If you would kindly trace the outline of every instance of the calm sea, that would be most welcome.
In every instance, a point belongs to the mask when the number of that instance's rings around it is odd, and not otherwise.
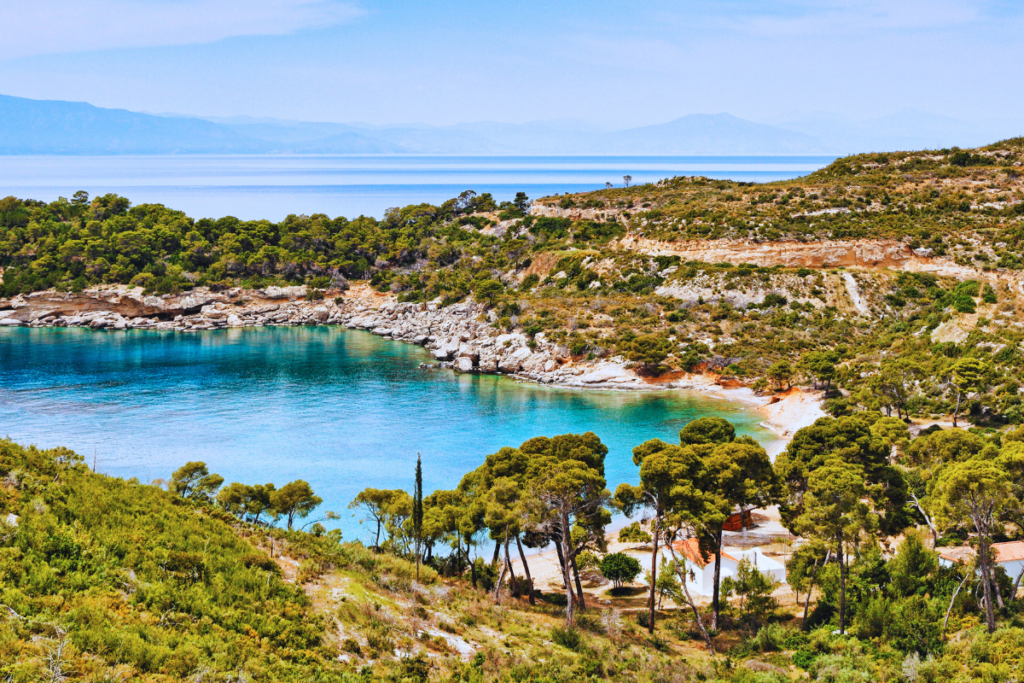
[[[758,426],[761,416],[740,405],[682,391],[639,393],[555,389],[493,376],[456,375],[452,371],[419,369],[419,364],[431,358],[422,348],[336,327],[238,329],[197,333],[0,328],[0,434],[23,444],[72,447],[104,473],[148,481],[165,477],[188,460],[202,460],[231,482],[282,484],[297,478],[308,480],[329,509],[344,514],[340,525],[348,539],[368,537],[346,506],[363,487],[412,489],[415,458],[423,454],[425,491],[455,487],[464,473],[478,466],[488,454],[538,435],[593,431],[610,447],[606,475],[612,491],[618,483],[638,481],[630,449],[652,437],[676,443],[679,428],[700,415],[720,415],[734,422],[740,431],[768,444],[774,436]]]
[[[258,219],[280,220],[289,214],[323,213],[333,217],[382,216],[386,208],[424,202],[438,204],[468,189],[491,193],[499,200],[509,200],[520,190],[532,198],[602,188],[609,182],[621,186],[625,175],[632,176],[632,183],[645,183],[680,175],[700,175],[721,179],[763,182],[799,177],[829,164],[835,157],[767,157],[745,156],[701,157],[553,157],[323,156],[257,156],[183,155],[179,156],[0,156],[0,194],[51,201],[83,189],[94,195],[112,192],[128,197],[134,203],[159,203],[182,210],[194,218],[233,215],[245,220]]]

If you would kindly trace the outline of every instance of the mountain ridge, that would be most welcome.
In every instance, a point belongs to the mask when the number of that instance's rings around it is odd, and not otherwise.
[[[575,120],[548,120],[523,123],[467,122],[448,125],[309,122],[250,117],[209,117],[143,113],[98,107],[87,103],[29,99],[0,94],[0,155],[62,154],[79,155],[158,154],[337,154],[544,155],[827,155],[867,149],[913,149],[964,146],[999,137],[977,125],[937,115],[906,110],[865,122],[823,113],[785,117],[769,123],[750,121],[725,112],[688,114],[668,122],[613,130]],[[999,129],[1010,134],[1012,126],[1004,122]]]

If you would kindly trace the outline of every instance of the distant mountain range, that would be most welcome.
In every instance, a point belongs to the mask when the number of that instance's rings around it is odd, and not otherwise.
[[[485,122],[445,126],[318,123],[242,117],[208,118],[148,114],[96,107],[85,103],[34,100],[0,95],[0,155],[226,154],[354,154],[719,155],[823,155],[885,150],[975,146],[1024,132],[1024,125],[980,125],[910,110],[868,121],[857,121],[830,114],[799,115],[765,123],[752,122],[725,113],[688,115],[667,123],[620,130],[606,130],[579,121],[546,121],[517,124]]]

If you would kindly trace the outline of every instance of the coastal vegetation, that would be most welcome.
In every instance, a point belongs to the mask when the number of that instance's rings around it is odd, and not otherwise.
[[[482,326],[559,344],[564,359],[618,359],[651,380],[700,371],[758,391],[821,390],[829,415],[797,431],[776,459],[722,418],[699,418],[682,427],[677,442],[647,440],[632,449],[637,478],[610,491],[605,475],[606,446],[594,432],[536,437],[487,455],[451,489],[424,493],[420,460],[406,489],[363,489],[348,506],[366,521],[367,543],[342,539],[332,511],[310,520],[323,503],[308,483],[227,483],[202,462],[186,462],[165,481],[122,480],[90,471],[78,454],[0,442],[0,678],[21,681],[581,681],[1009,681],[1024,664],[1024,602],[1018,596],[1022,576],[1007,574],[993,547],[1024,536],[1024,414],[1018,377],[1024,368],[1024,311],[1019,310],[1024,224],[1024,141],[1016,139],[978,149],[863,155],[842,159],[805,178],[762,185],[690,177],[540,200],[501,203],[469,191],[442,205],[395,208],[382,219],[291,216],[282,222],[199,219],[111,195],[46,203],[10,198],[0,201],[0,263],[5,303],[43,288],[76,293],[98,284],[128,284],[155,296],[194,289],[303,284],[313,301],[338,296],[355,280],[407,303],[447,305],[476,300]],[[778,582],[744,557],[733,576],[722,577],[728,519],[774,505],[788,534],[778,545],[794,600],[780,600]],[[761,246],[780,261],[788,250],[849,242],[882,251],[853,265],[710,261],[682,257],[716,243],[757,258]],[[713,568],[713,592],[705,602],[691,590],[694,554]],[[537,549],[553,555],[556,590],[536,585]],[[644,547],[649,567],[611,542]],[[623,530],[608,533],[615,514],[633,518]],[[940,561],[937,550],[960,550],[959,561]]]
[[[76,195],[50,203],[10,198],[0,200],[0,308],[17,295],[52,288],[73,293],[95,285],[121,283],[155,295],[192,289],[304,284],[309,300],[332,299],[357,279],[404,302],[436,302],[441,306],[476,299],[488,308],[485,319],[499,333],[515,333],[556,346],[558,362],[616,360],[652,377],[707,371],[763,392],[808,383],[827,391],[833,415],[880,409],[895,417],[948,415],[983,429],[1024,422],[1018,375],[1024,368],[1020,347],[1024,334],[1019,272],[1024,260],[1024,141],[1015,138],[971,151],[955,149],[848,156],[802,179],[761,184],[688,177],[531,201],[522,193],[509,203],[469,191],[439,206],[416,205],[390,210],[382,219],[292,215],[280,222],[194,218],[160,205],[133,205],[124,197]],[[879,249],[849,266],[831,264],[829,253],[838,244],[848,251]],[[800,258],[791,255],[805,246],[821,250]],[[727,262],[714,256],[723,249],[734,255]]]
[[[452,491],[414,492],[364,490],[353,503],[381,528],[370,549],[324,527],[331,513],[300,530],[285,522],[288,514],[306,515],[320,502],[305,485],[227,486],[201,462],[186,463],[165,482],[126,481],[90,472],[81,457],[65,449],[41,450],[0,441],[0,673],[8,680],[319,680],[330,681],[621,680],[791,681],[1009,680],[1022,663],[1024,601],[1017,597],[1020,580],[992,562],[991,543],[1021,536],[1024,492],[1020,485],[1024,429],[988,436],[950,428],[912,437],[903,423],[871,410],[857,416],[826,417],[799,431],[774,464],[721,418],[700,418],[681,429],[679,446],[651,440],[634,448],[641,483],[609,493],[603,479],[604,446],[594,433],[538,437],[490,455]],[[701,601],[692,593],[678,543],[692,537],[711,563],[721,552],[723,511],[779,503],[784,524],[802,540],[787,551],[788,580],[797,598],[783,606],[775,596],[779,583],[744,558],[734,576],[716,581],[714,600]],[[606,529],[615,510],[635,515],[643,508],[642,521],[624,533],[651,547],[659,538],[667,552],[639,582],[647,596],[630,602],[641,568],[634,556],[609,550]],[[554,547],[563,587],[551,593],[536,588],[524,548]],[[965,544],[976,549],[963,563],[941,566],[934,548]],[[610,586],[603,594],[584,575],[596,563]],[[303,496],[274,496],[291,486]]]

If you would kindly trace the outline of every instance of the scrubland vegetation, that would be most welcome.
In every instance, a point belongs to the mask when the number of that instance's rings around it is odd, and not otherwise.
[[[773,465],[762,449],[719,418],[701,418],[682,429],[678,446],[653,439],[633,449],[641,483],[607,491],[603,475],[604,446],[595,434],[540,437],[492,454],[453,491],[365,490],[352,504],[380,526],[372,547],[348,541],[316,520],[297,528],[321,503],[305,485],[226,486],[201,463],[188,463],[165,482],[126,481],[90,472],[77,455],[64,449],[44,451],[0,441],[0,674],[10,681],[262,681],[485,681],[790,681],[1013,681],[1024,651],[1024,602],[1017,597],[1020,580],[992,564],[991,543],[1022,536],[1024,429],[988,436],[950,428],[912,438],[902,421],[867,411],[855,417],[825,418],[799,432]],[[723,547],[722,524],[733,508],[779,503],[785,525],[801,537],[785,560],[795,601],[779,604],[778,584],[744,560],[710,602],[691,594],[674,542],[692,536],[712,563]],[[620,536],[670,550],[651,575],[626,554],[608,552],[605,529],[614,510],[638,514],[644,523],[625,527]],[[540,592],[530,579],[528,555],[515,575],[511,555],[551,543],[561,552],[562,589]],[[977,550],[964,564],[940,568],[934,547],[964,545]],[[606,576],[605,588],[594,588],[593,571]]]
[[[1024,143],[1018,138],[980,149],[851,156],[803,179],[759,185],[689,178],[542,200],[554,216],[527,215],[527,198],[501,204],[469,192],[439,207],[420,205],[389,211],[383,220],[292,216],[282,222],[192,219],[179,212],[110,195],[45,203],[11,198],[0,201],[1,295],[9,298],[48,288],[76,292],[101,284],[132,284],[154,294],[209,287],[306,284],[315,298],[360,278],[406,302],[483,300],[495,328],[556,340],[568,359],[622,358],[650,377],[705,370],[765,392],[796,385],[823,390],[831,416],[799,431],[776,461],[720,420],[700,420],[682,429],[678,444],[651,440],[633,449],[639,484],[609,491],[604,476],[605,447],[594,433],[534,439],[493,453],[449,491],[364,490],[352,503],[373,531],[369,548],[328,529],[333,512],[311,519],[321,502],[303,480],[283,485],[225,482],[202,463],[187,463],[163,486],[90,473],[76,454],[0,442],[0,677],[13,681],[617,680],[622,681],[1010,681],[1024,665],[1024,621],[1018,583],[993,562],[992,543],[1019,539],[1024,531],[1024,411],[1018,378],[1024,366],[1020,268],[1024,262]],[[693,536],[711,562],[720,559],[724,520],[734,509],[778,505],[784,525],[802,541],[788,550],[787,569],[796,602],[780,605],[773,582],[748,565],[718,587],[709,605],[688,593],[679,558],[639,569],[607,549],[605,530],[615,510],[635,517],[620,537],[673,553],[676,541]],[[689,261],[621,246],[626,234],[669,244],[726,239],[785,244],[884,238],[951,266],[941,273],[879,268],[795,268]],[[524,548],[556,547],[563,580],[559,591],[532,587]],[[964,565],[940,567],[934,547],[965,545],[975,550]],[[619,593],[586,594],[583,578],[603,574]],[[918,422],[940,418],[957,425],[920,430]],[[526,576],[512,573],[517,554]]]
[[[495,327],[557,342],[565,359],[620,358],[651,375],[710,370],[764,391],[798,382],[836,391],[835,415],[876,408],[898,416],[961,415],[977,427],[997,427],[1024,421],[1019,382],[1024,325],[1018,276],[1024,260],[1024,143],[1018,138],[978,149],[875,154],[844,158],[807,177],[760,185],[693,177],[540,200],[540,208],[553,207],[560,216],[527,215],[528,198],[502,203],[469,191],[439,206],[415,205],[389,211],[383,219],[293,215],[281,222],[198,219],[159,205],[131,206],[127,199],[110,195],[90,199],[83,193],[50,203],[8,198],[0,201],[0,266],[4,269],[1,295],[12,296],[48,288],[71,291],[105,283],[129,283],[156,294],[208,287],[307,284],[314,299],[360,278],[404,301],[438,301],[443,305],[473,297],[490,305],[489,319]],[[618,240],[627,234],[671,245],[680,240],[740,239],[779,246],[883,237],[962,269],[954,273],[878,268],[763,267],[741,262],[704,263],[622,247]]]

